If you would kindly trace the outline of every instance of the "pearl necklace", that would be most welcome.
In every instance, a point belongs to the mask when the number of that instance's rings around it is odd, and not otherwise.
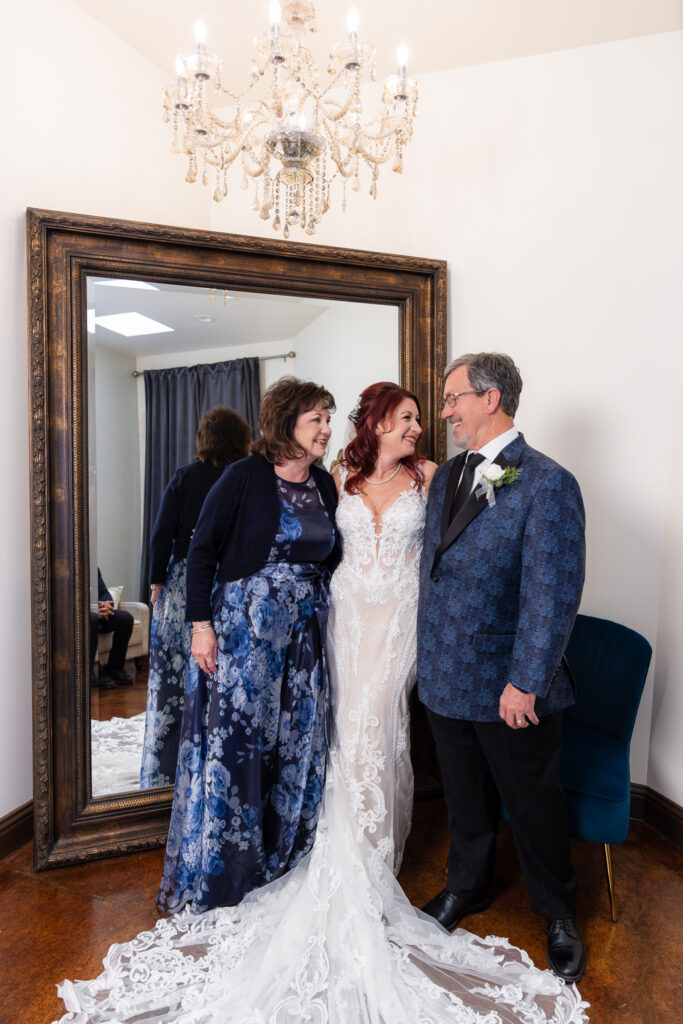
[[[395,478],[399,471],[402,467],[402,462],[399,462],[394,472],[389,476],[382,480],[375,481],[370,479],[366,477],[363,477],[366,483],[375,486],[380,486],[385,484],[389,482]]]

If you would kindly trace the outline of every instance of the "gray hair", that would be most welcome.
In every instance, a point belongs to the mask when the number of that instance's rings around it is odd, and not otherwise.
[[[486,352],[472,354],[464,354],[451,361],[445,368],[444,380],[459,366],[465,366],[471,386],[474,390],[483,392],[491,388],[497,389],[501,396],[501,408],[506,415],[514,417],[518,407],[522,386],[522,378],[513,360],[506,354]]]

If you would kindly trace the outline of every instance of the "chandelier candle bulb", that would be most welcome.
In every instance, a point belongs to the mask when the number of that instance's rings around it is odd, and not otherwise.
[[[403,42],[397,47],[397,60],[399,69],[399,73],[402,72],[405,74],[409,53],[407,45]]]
[[[356,8],[351,8],[347,15],[347,27],[350,37],[357,34],[359,26],[359,16]]]
[[[195,24],[194,29],[195,39],[198,49],[205,47],[207,30],[204,22],[200,17]]]
[[[347,18],[347,29],[349,34],[348,38],[350,53],[350,60],[349,64],[354,67],[358,66],[358,37],[359,17],[356,8],[351,8],[348,13]]]
[[[323,83],[309,41],[316,27],[314,0],[274,0],[269,6],[269,28],[256,37],[242,88],[233,92],[221,85],[222,61],[205,47],[206,26],[200,18],[195,27],[196,49],[180,55],[176,62],[176,85],[166,90],[165,111],[173,113],[173,152],[183,153],[188,162],[186,181],[211,181],[214,200],[218,203],[227,193],[227,173],[235,165],[241,169],[244,188],[253,185],[255,214],[288,237],[292,228],[312,234],[336,196],[346,208],[346,181],[354,192],[359,190],[361,173],[370,172],[370,193],[375,199],[380,166],[386,163],[400,174],[403,150],[411,140],[418,93],[417,83],[406,75],[407,49],[404,44],[398,50],[399,69],[385,81],[378,112],[368,118],[361,101],[362,74],[375,79],[375,47],[358,37],[359,16],[354,7],[347,15],[347,36],[331,49],[326,65],[329,75]]]

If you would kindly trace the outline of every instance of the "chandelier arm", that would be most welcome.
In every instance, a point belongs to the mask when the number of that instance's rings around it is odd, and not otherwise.
[[[362,131],[362,135],[366,142],[383,142],[394,136],[403,135],[405,129],[410,127],[410,125],[398,125],[388,126],[386,129],[376,128],[370,123],[363,127]]]
[[[212,113],[208,115],[211,128],[223,137],[219,141],[212,143],[195,143],[192,149],[202,149],[208,151],[213,151],[221,147],[229,147],[228,153],[233,145],[235,149],[233,156],[227,161],[231,164],[247,142],[252,131],[255,126],[250,124],[241,130],[235,126],[235,122],[224,122]],[[186,121],[185,134],[190,139],[194,132],[193,124],[202,123],[198,121]]]
[[[196,153],[201,153],[203,161],[216,168],[220,171],[224,171],[228,169],[240,155],[242,151],[241,144],[235,148],[234,152],[226,151],[224,142],[211,146],[197,146],[192,150],[187,150],[188,154],[192,152]],[[221,147],[218,153],[215,152],[218,147]]]
[[[242,151],[242,163],[245,171],[251,178],[258,178],[265,172],[270,163],[270,156],[266,155],[260,160],[254,151],[250,148]],[[253,161],[252,167],[257,168],[253,171],[246,163],[247,157],[250,157]]]
[[[345,102],[343,106],[333,99],[321,100],[320,107],[323,117],[327,121],[337,122],[350,110],[354,97],[353,93],[347,93]]]
[[[354,173],[354,169],[353,165],[355,158],[355,154],[350,154],[345,164],[340,152],[337,150],[331,148],[330,153],[330,157],[337,168],[338,173],[345,179],[350,179]]]

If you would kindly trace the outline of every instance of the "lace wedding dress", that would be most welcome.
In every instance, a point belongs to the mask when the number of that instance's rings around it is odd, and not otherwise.
[[[92,982],[64,982],[59,990],[68,1011],[61,1024],[109,1022],[156,1024],[402,1024],[572,1024],[587,1020],[578,991],[533,966],[527,955],[499,937],[481,939],[460,929],[451,935],[410,905],[395,878],[409,824],[412,784],[408,744],[408,694],[415,677],[417,570],[425,508],[422,492],[415,486],[400,495],[378,525],[360,496],[343,495],[336,518],[344,540],[344,559],[332,579],[328,645],[335,722],[322,811],[313,849],[290,873],[249,894],[239,906],[193,915],[188,908],[125,944],[112,946],[104,962],[104,972]]]

